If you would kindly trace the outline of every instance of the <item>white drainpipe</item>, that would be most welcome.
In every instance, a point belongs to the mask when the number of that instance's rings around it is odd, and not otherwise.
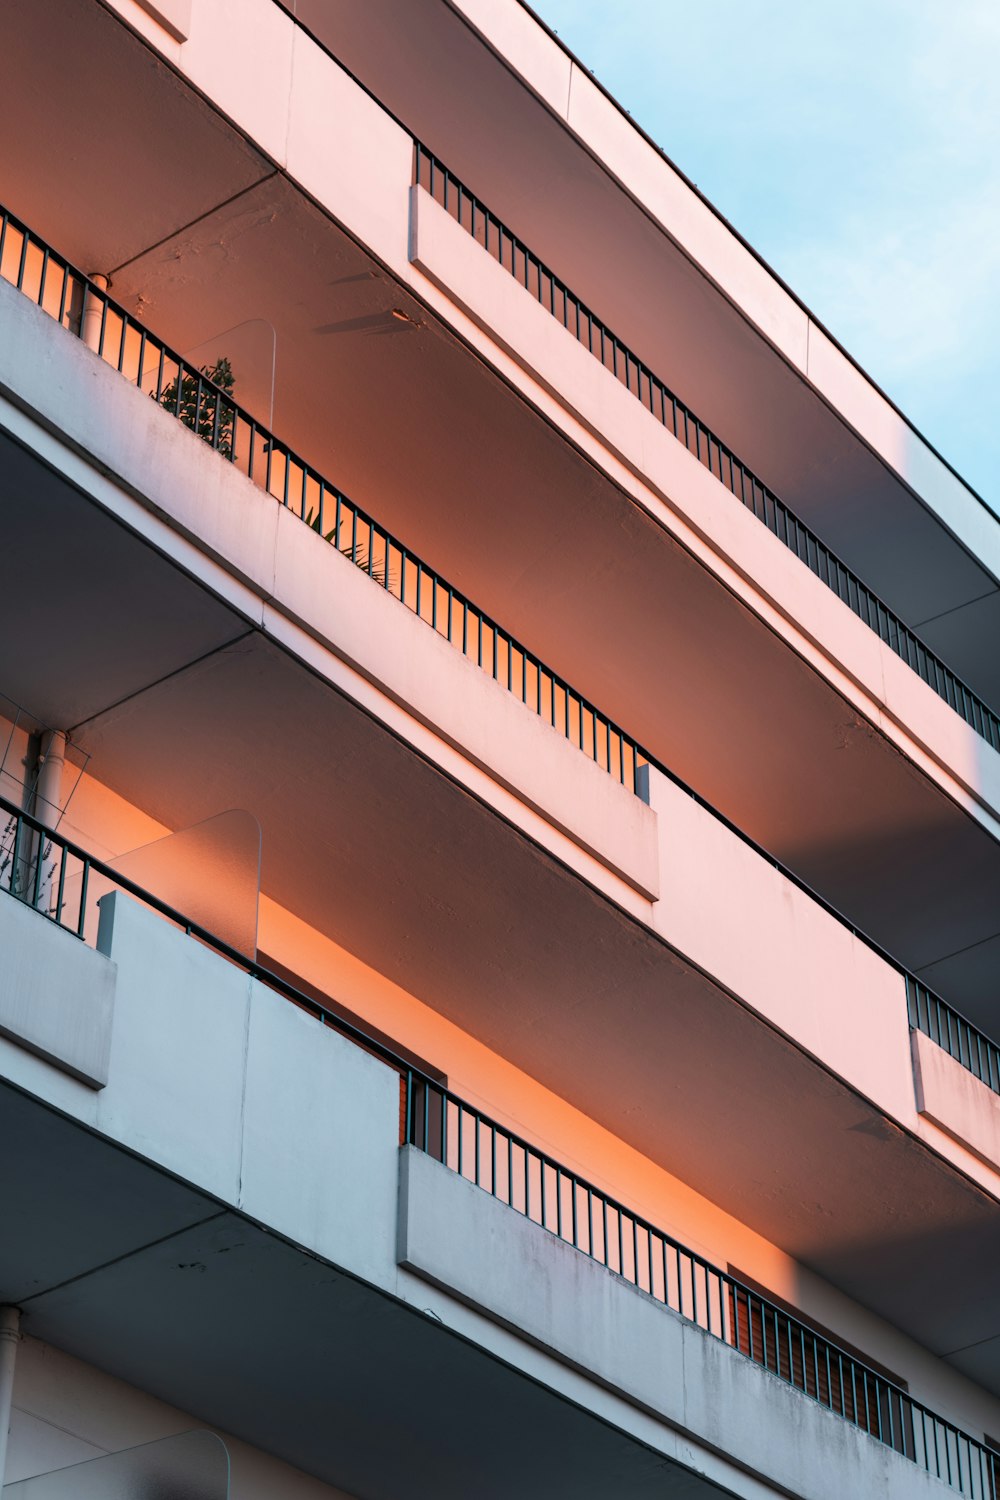
[[[81,321],[80,337],[88,347],[96,352],[99,351],[101,327],[103,315],[103,301],[95,296],[87,287],[84,293],[84,303]],[[108,291],[109,279],[105,274],[91,273],[90,280],[99,291]]]
[[[66,734],[54,729],[45,736],[40,757],[34,797],[34,815],[47,829],[55,829],[59,821],[63,805],[63,775],[65,764]],[[52,897],[52,884],[57,861],[52,857],[51,843],[41,834],[36,834],[32,842],[32,858],[41,862],[42,867],[35,877],[38,908],[44,912],[49,910]]]
[[[0,1306],[0,1490],[3,1486],[11,1413],[16,1352],[20,1334],[20,1310],[12,1306]]]
[[[34,815],[49,828],[55,828],[62,810],[62,782],[65,763],[66,733],[54,729],[46,735],[39,761],[39,767],[34,800]]]

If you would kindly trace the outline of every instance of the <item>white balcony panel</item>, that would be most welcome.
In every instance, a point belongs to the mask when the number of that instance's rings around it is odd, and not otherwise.
[[[86,947],[80,940],[8,894],[0,892],[0,1034],[96,1090],[107,1084],[117,966],[106,957]]]
[[[917,1110],[921,1116],[932,1122],[984,1161],[995,1173],[1000,1174],[1000,1097],[931,1038],[915,1028],[911,1034],[912,1061]]]
[[[400,1152],[400,1205],[398,1255],[401,1264],[595,1378],[705,1447],[726,1453],[758,1480],[804,1500],[918,1500],[942,1495],[941,1482],[678,1315],[424,1153],[409,1147]]]
[[[27,919],[35,970],[46,989],[71,978],[73,991],[81,993],[92,965],[117,978],[106,1087],[100,1092],[54,1078],[51,1066],[10,1046],[0,1051],[0,1070],[7,1080],[59,1107],[61,1111],[183,1181],[324,1255],[385,1284],[393,1265],[391,1240],[399,1124],[399,1079],[392,1070],[332,1030],[320,1033],[319,1022],[129,897],[114,891],[102,900],[100,942],[103,952],[96,952],[5,895],[0,895],[0,918]],[[14,975],[21,994],[31,999],[32,991],[19,964]],[[65,964],[61,944],[69,950],[72,964]]]
[[[690,795],[658,771],[649,768],[649,793],[662,839],[661,898],[654,910],[654,925],[662,937],[720,984],[896,1120],[915,1128],[907,1039],[908,1025],[904,980],[901,974]]]
[[[684,790],[653,768],[648,768],[649,796],[661,841],[661,897],[653,910],[652,925],[665,941],[885,1115],[913,1136],[921,1136],[995,1198],[1000,1198],[1000,1099],[932,1040],[918,1032],[912,1033],[913,1064],[904,976],[898,970]],[[923,1118],[941,1127],[944,1136],[924,1129]]]
[[[654,899],[658,890],[656,816],[648,806],[446,640],[347,559],[319,544],[316,535],[293,515],[276,507],[278,521],[272,606],[300,624],[421,720],[648,899]]]

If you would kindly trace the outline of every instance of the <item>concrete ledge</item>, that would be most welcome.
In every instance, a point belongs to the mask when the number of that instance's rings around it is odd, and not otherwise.
[[[653,913],[653,926],[662,938],[780,1031],[899,1122],[915,1127],[907,1041],[908,1025],[904,982],[900,973],[680,787],[651,766],[648,774],[650,804],[659,814],[661,898]]]
[[[117,966],[44,916],[5,893],[0,893],[0,1034],[96,1090],[105,1088],[108,1078]]]
[[[192,8],[192,0],[137,0],[140,8],[147,12],[175,41],[185,42],[191,33]]]
[[[923,1032],[915,1029],[911,1031],[911,1051],[917,1111],[973,1152],[990,1166],[1000,1172],[1000,1097]]]
[[[0,342],[0,390],[90,464],[113,477],[148,510],[245,583],[258,598],[270,596],[278,505],[184,426],[158,409],[152,400],[10,284],[0,280],[0,317],[5,335]],[[259,604],[252,619],[259,624],[262,612]]]
[[[727,1454],[742,1468],[802,1500],[867,1500],[932,1500],[944,1493],[938,1480],[643,1293],[416,1148],[401,1147],[397,1254],[400,1265],[466,1302],[712,1450]]]

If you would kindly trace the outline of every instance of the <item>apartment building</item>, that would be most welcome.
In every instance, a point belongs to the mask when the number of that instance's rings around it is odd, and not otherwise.
[[[993,1500],[1000,1490],[1000,662],[1000,521],[520,0],[8,0],[0,10],[0,73],[9,140],[0,170],[0,1468],[5,1500],[182,1495],[200,1500],[611,1497]]]

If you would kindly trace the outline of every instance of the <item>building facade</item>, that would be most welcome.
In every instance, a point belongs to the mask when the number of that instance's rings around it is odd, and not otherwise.
[[[0,11],[0,69],[10,145],[0,164],[0,1467],[5,1500],[90,1496],[614,1497],[993,1498],[1000,1492],[1000,664],[1000,521],[519,0],[8,0]]]

